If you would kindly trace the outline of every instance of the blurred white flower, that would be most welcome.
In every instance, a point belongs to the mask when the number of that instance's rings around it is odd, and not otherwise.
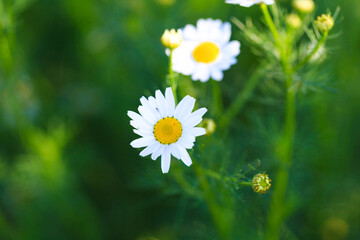
[[[155,98],[151,96],[147,99],[144,97],[140,98],[141,104],[138,109],[140,114],[128,110],[128,115],[131,119],[130,124],[135,128],[134,132],[142,137],[133,141],[129,144],[135,148],[147,147],[140,152],[140,156],[144,157],[151,154],[151,158],[155,161],[161,155],[161,167],[163,173],[167,173],[170,167],[171,155],[178,159],[183,161],[185,165],[190,166],[192,161],[186,149],[191,149],[195,141],[195,137],[203,135],[206,133],[204,128],[196,127],[202,120],[202,116],[208,111],[205,107],[192,112],[196,101],[193,97],[185,96],[176,107],[172,90],[170,87],[165,90],[165,97],[158,89],[155,94]]]
[[[185,75],[191,75],[192,80],[198,80],[205,82],[212,78],[215,80],[219,81],[223,79],[223,71],[228,69],[237,62],[236,56],[240,54],[240,43],[237,41],[230,41],[231,33],[231,26],[229,22],[222,23],[222,20],[204,19],[199,19],[196,26],[190,25],[186,25],[182,32],[183,34],[183,41],[181,45],[173,51],[172,62],[173,70]]]
[[[237,4],[244,7],[249,7],[255,4],[258,4],[263,2],[268,5],[274,4],[274,0],[227,0],[224,2],[231,4]]]

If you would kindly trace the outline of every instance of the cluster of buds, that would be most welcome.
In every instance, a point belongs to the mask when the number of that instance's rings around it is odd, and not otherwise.
[[[264,173],[261,173],[254,176],[252,182],[252,186],[253,190],[257,193],[262,194],[266,193],[271,187],[271,180],[268,176],[268,175]]]
[[[298,11],[302,13],[310,13],[314,10],[315,6],[313,0],[294,0],[293,3],[294,8]]]
[[[169,49],[172,50],[176,48],[181,45],[182,39],[182,34],[180,29],[179,29],[176,31],[175,29],[171,29],[170,31],[166,29],[161,38],[161,41],[164,46]]]
[[[323,14],[320,16],[318,16],[316,21],[314,22],[317,29],[321,32],[326,32],[330,31],[333,27],[334,25],[334,21],[333,17],[329,14]]]

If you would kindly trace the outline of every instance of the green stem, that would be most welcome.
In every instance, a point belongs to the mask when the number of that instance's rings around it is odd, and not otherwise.
[[[314,48],[309,55],[308,55],[301,61],[295,66],[294,71],[296,71],[303,67],[306,64],[311,60],[313,56],[317,53],[320,48],[325,42],[327,38],[328,34],[328,32],[324,32],[324,33],[320,39],[317,44]]]
[[[265,18],[265,21],[274,38],[276,44],[281,51],[282,48],[282,42],[279,34],[273,21],[271,17],[267,6],[265,3],[261,3],[260,6],[261,9]]]
[[[262,64],[261,64],[250,78],[246,83],[242,90],[238,93],[235,99],[230,106],[221,117],[219,121],[219,128],[222,129],[226,128],[231,122],[238,114],[252,95],[255,89],[259,83],[261,79],[261,72],[265,70],[266,67]]]
[[[293,80],[292,75],[288,75],[286,81],[287,88],[286,99],[286,110],[284,131],[284,135],[282,139],[279,143],[278,150],[278,156],[281,162],[281,164],[276,174],[276,183],[272,197],[270,208],[268,216],[268,223],[266,237],[265,239],[270,240],[279,240],[280,229],[284,221],[285,216],[285,196],[288,183],[289,175],[289,166],[290,168],[293,153],[293,149],[295,132],[296,123],[295,114],[295,110],[296,92],[291,87]]]
[[[216,116],[221,116],[223,109],[222,95],[221,93],[220,84],[218,81],[212,80],[211,81],[212,87],[213,105],[213,114]]]
[[[2,61],[6,74],[10,75],[12,73],[14,66],[13,56],[12,51],[10,40],[10,37],[8,33],[1,36],[0,37],[0,57]]]
[[[224,240],[228,240],[231,236],[231,232],[232,224],[228,215],[229,212],[219,205],[216,200],[216,193],[211,187],[209,183],[204,170],[201,166],[194,162],[193,167],[200,186],[204,195],[204,198],[206,202],[218,233],[220,239]]]
[[[168,74],[170,85],[172,89],[175,101],[175,104],[177,104],[177,81],[176,77],[172,68],[172,61],[173,51],[174,50],[170,49],[169,60],[169,76]]]
[[[264,16],[265,20],[266,23],[275,41],[275,43],[279,51],[280,56],[280,60],[283,68],[285,72],[289,72],[288,69],[286,59],[287,59],[286,52],[286,46],[284,46],[284,44],[280,36],[274,23],[273,19],[272,19],[267,6],[265,3],[261,3],[260,6]]]
[[[184,176],[183,170],[179,167],[174,169],[173,174],[174,178],[178,184],[184,191],[185,192],[191,196],[196,197],[198,197],[198,192],[196,188],[190,184]]]
[[[240,182],[239,184],[241,185],[248,186],[252,186],[252,182]]]
[[[284,221],[285,215],[285,196],[287,188],[289,176],[289,166],[290,168],[292,158],[296,123],[295,116],[295,112],[296,90],[292,89],[294,68],[292,68],[290,59],[292,47],[292,39],[285,38],[284,43],[281,39],[267,8],[266,4],[262,3],[261,8],[265,18],[265,20],[273,36],[280,53],[280,60],[286,79],[286,98],[285,121],[284,131],[282,141],[279,142],[277,154],[281,164],[276,174],[275,184],[268,216],[267,229],[265,239],[270,240],[276,240],[280,239],[280,229]]]

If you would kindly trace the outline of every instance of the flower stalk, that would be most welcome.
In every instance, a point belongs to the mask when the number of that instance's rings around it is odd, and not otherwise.
[[[265,64],[260,64],[260,65],[255,71],[253,75],[251,76],[242,89],[237,95],[235,99],[230,106],[221,117],[219,121],[219,129],[223,129],[227,128],[234,118],[235,118],[245,105],[248,100],[250,99],[253,94],[254,91],[259,83],[261,79],[262,73],[268,67],[263,65]]]
[[[280,229],[284,220],[284,206],[286,201],[285,198],[289,176],[289,169],[292,160],[294,140],[296,124],[295,117],[296,110],[295,106],[296,100],[296,89],[292,88],[294,70],[291,64],[290,57],[292,53],[292,42],[291,35],[282,42],[275,25],[265,4],[261,4],[261,8],[265,18],[265,20],[272,34],[280,53],[280,61],[285,75],[286,95],[285,118],[285,123],[283,137],[279,143],[277,152],[280,164],[276,174],[275,184],[268,216],[267,230],[265,239],[270,240],[275,240],[279,239]]]
[[[216,116],[221,116],[223,110],[222,93],[221,95],[220,83],[214,80],[210,81],[212,82],[211,87],[212,87],[213,105],[213,114]]]
[[[325,31],[315,47],[313,49],[309,55],[308,55],[295,66],[294,71],[298,71],[300,69],[310,61],[313,57],[319,50],[324,43],[325,43],[328,36],[328,31]]]
[[[204,169],[203,169],[197,162],[193,164],[193,168],[195,172],[196,178],[198,179],[200,187],[203,193],[204,198],[206,202],[216,228],[220,239],[227,240],[231,238],[232,224],[233,215],[231,215],[231,211],[226,211],[228,206],[220,206],[218,202],[216,201],[216,197],[215,193],[211,188],[207,175]]]
[[[169,82],[172,89],[175,101],[175,104],[177,104],[177,79],[174,72],[172,68],[172,63],[173,49],[170,49],[169,58],[169,67],[168,72],[169,70],[168,76]]]

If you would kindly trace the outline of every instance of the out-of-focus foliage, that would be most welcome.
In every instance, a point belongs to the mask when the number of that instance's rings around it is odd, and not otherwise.
[[[216,239],[216,232],[203,198],[196,190],[201,183],[189,187],[180,177],[191,178],[193,170],[173,161],[169,175],[162,175],[159,162],[139,157],[137,151],[128,145],[134,137],[125,111],[137,108],[140,96],[152,94],[155,89],[163,88],[168,61],[159,39],[165,28],[179,28],[200,18],[218,18],[230,22],[233,16],[244,22],[249,17],[262,20],[259,7],[245,8],[226,4],[221,0],[194,1],[188,0],[0,0],[0,239],[59,240],[70,239]],[[310,73],[303,90],[316,89],[317,93],[306,91],[300,94],[294,157],[289,186],[291,200],[288,209],[290,217],[282,231],[286,239],[359,239],[360,165],[358,158],[360,151],[360,27],[360,1],[318,0],[316,4],[316,15],[341,7],[341,12],[333,33],[339,33],[336,39],[327,41],[327,61],[320,75],[315,87]],[[217,134],[201,139],[194,150],[194,162],[198,148],[208,153],[200,158],[209,160],[203,164],[221,175],[227,173],[228,178],[210,184],[224,184],[229,191],[218,193],[218,201],[231,206],[237,211],[225,213],[233,219],[234,239],[262,239],[270,195],[259,196],[250,189],[239,186],[237,180],[245,177],[247,171],[258,164],[257,159],[261,159],[261,169],[266,169],[270,177],[275,164],[272,153],[280,127],[283,106],[275,76],[268,75],[232,125],[230,142],[219,141]],[[237,28],[233,23],[233,37],[242,42],[238,64],[226,72],[221,87],[224,93],[224,103],[227,107],[260,61]],[[206,86],[182,76],[180,85],[194,84],[196,91],[188,94],[195,96],[209,92]],[[200,107],[211,105],[207,98],[197,100]],[[229,201],[228,195],[236,195],[236,201]],[[219,165],[221,159],[230,164]],[[280,1],[290,8],[290,2]]]

